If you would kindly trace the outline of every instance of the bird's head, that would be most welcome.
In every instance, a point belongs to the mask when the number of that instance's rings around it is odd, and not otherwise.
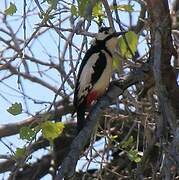
[[[101,45],[106,46],[106,48],[112,52],[113,52],[117,44],[118,40],[117,38],[121,35],[127,32],[118,32],[114,31],[111,27],[101,27],[99,30],[98,34],[96,34],[95,43],[96,44],[103,44]]]

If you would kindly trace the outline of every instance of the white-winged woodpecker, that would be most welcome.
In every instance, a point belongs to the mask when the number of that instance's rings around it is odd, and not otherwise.
[[[99,29],[99,33],[96,36],[91,47],[87,50],[85,55],[80,66],[78,74],[77,79],[74,95],[74,104],[75,110],[77,113],[77,128],[78,132],[82,129],[84,125],[85,113],[90,107],[93,102],[98,98],[103,95],[108,87],[111,78],[112,72],[112,63],[114,51],[116,47],[118,41],[117,37],[121,35],[125,33],[126,32],[116,32],[111,29],[113,28],[107,27],[103,27]]]

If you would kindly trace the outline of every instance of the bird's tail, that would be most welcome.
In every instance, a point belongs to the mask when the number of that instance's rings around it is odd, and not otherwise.
[[[77,128],[78,134],[84,126],[85,122],[85,114],[86,108],[84,104],[82,104],[78,107],[77,112]]]

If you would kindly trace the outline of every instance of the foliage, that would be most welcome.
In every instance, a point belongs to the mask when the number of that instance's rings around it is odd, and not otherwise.
[[[117,10],[115,9],[128,12],[133,12],[134,10],[133,5],[128,4],[128,5],[125,4],[123,5],[111,6],[112,11],[113,10]]]
[[[141,161],[141,157],[139,156],[139,152],[136,150],[131,150],[128,152],[128,156],[130,160],[135,162],[138,163]]]
[[[26,156],[26,148],[24,147],[22,148],[16,148],[15,154],[14,157],[16,159],[22,158]]]
[[[126,33],[124,37],[119,38],[119,45],[121,54],[128,59],[133,57],[133,56],[135,53],[137,49],[138,40],[138,36],[132,31],[130,31]]]
[[[80,17],[90,18],[85,15],[87,14],[86,13],[87,7],[89,0],[78,0],[77,3],[78,1],[78,5],[76,6],[73,4],[72,3],[71,9],[71,13],[75,16],[82,16]],[[97,2],[94,6],[92,10],[92,17],[89,17],[91,18],[100,18],[98,17],[102,18],[104,13],[103,13],[102,9],[102,5],[100,1],[98,2]]]
[[[16,102],[12,104],[7,110],[9,113],[15,116],[16,115],[18,115],[22,113],[22,105],[23,104],[19,103]]]
[[[41,124],[42,132],[43,137],[49,140],[50,141],[52,141],[59,136],[62,132],[64,128],[64,124],[60,122],[56,122],[54,123],[49,121],[45,121],[47,122],[44,122]]]
[[[140,154],[136,148],[135,150],[134,144],[135,146],[136,142],[134,142],[134,140],[133,136],[131,136],[127,139],[129,140],[124,141],[124,143],[122,145],[122,149],[126,151],[130,161],[135,161],[133,162],[139,163],[141,160],[141,158],[139,154]]]
[[[56,10],[57,8],[58,0],[47,0],[47,1],[50,6],[50,8]]]
[[[15,12],[16,14],[17,9],[15,4],[10,2],[10,6],[5,10],[5,14],[7,15],[11,15],[12,16]]]
[[[39,127],[33,128],[31,128],[27,126],[25,126],[21,128],[19,134],[20,134],[20,138],[23,140],[25,140],[29,141],[33,140],[38,131],[36,129]]]

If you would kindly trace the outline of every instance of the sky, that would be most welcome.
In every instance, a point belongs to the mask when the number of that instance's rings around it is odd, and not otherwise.
[[[0,120],[0,124],[14,123],[22,120],[30,116],[25,113],[23,113],[17,116],[14,116],[7,112],[7,109],[15,102],[20,102],[24,105],[22,95],[21,95],[12,89],[14,88],[18,90],[17,83],[18,79],[15,77],[13,77],[0,83],[0,101],[3,106],[0,106],[0,112],[1,116]],[[33,43],[32,48],[33,52],[37,58],[42,59],[48,61],[51,56],[53,60],[57,62],[58,52],[58,48],[57,48],[59,37],[58,39],[58,35],[51,30],[40,37],[37,41]],[[23,85],[25,88],[25,93],[29,96],[37,99],[40,101],[52,101],[54,97],[54,93],[39,85],[32,83],[29,81],[24,81]],[[18,30],[18,36],[23,38],[24,34],[22,27],[19,30],[19,27],[22,22],[21,18],[23,14],[23,1],[15,0],[14,1],[8,0],[6,5],[8,6],[10,2],[15,3],[17,8],[17,12],[12,17],[8,17],[9,23],[15,31]],[[26,32],[27,38],[31,36],[38,24],[41,20],[38,15],[38,8],[27,18],[26,24],[27,34]],[[12,149],[16,149],[18,147],[22,147],[24,143],[18,136],[7,137],[2,140],[10,143],[13,142]],[[53,80],[43,75],[43,79],[53,84],[58,87],[58,83],[60,84],[59,76],[56,71],[49,70],[48,75],[55,80]],[[37,104],[30,100],[27,100],[28,105],[29,109],[29,113],[35,114],[46,107],[43,105]],[[135,23],[138,17],[140,8],[137,3],[133,3],[135,9],[133,22]],[[146,51],[143,39],[139,39],[140,44],[138,46],[141,54]],[[9,149],[0,142],[0,154],[9,153]],[[121,11],[120,16],[121,20],[127,24],[128,24],[128,13],[122,13]],[[33,1],[27,0],[27,10],[29,7],[32,9],[36,7]],[[0,0],[0,11],[4,12],[5,8],[5,0]],[[74,42],[77,46],[81,44],[81,38],[75,35]],[[36,76],[37,74],[37,68],[34,63],[30,65],[30,70],[33,71]],[[43,150],[41,152],[37,152],[34,156],[34,161],[38,157],[47,152]],[[97,32],[97,28],[92,26],[89,31]],[[0,77],[4,77],[8,72],[0,72]],[[4,27],[0,14],[0,28]],[[83,166],[83,163],[81,160],[78,165],[78,169]],[[67,23],[63,23],[62,26],[66,28],[70,25]],[[8,51],[7,56],[11,56],[12,51]],[[73,56],[78,56],[77,52],[73,51]],[[47,180],[51,177],[47,176],[42,179]],[[0,41],[0,52],[3,47]],[[5,36],[0,31],[0,36]],[[103,144],[104,139],[98,144]],[[0,174],[0,179],[5,175]],[[64,42],[61,39],[62,47]],[[28,48],[24,51],[28,52]],[[45,9],[46,7],[44,4],[43,6]],[[73,91],[71,88],[69,91]],[[101,145],[98,147],[101,148]]]

